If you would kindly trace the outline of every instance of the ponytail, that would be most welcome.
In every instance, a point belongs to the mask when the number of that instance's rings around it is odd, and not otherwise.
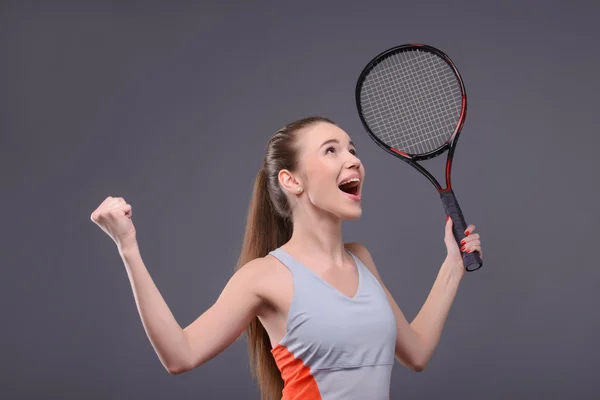
[[[238,269],[250,261],[260,257],[264,257],[271,251],[284,244],[291,237],[292,229],[291,221],[287,218],[283,218],[279,216],[270,199],[268,187],[268,178],[266,170],[263,167],[259,172],[256,177],[248,212],[248,216],[244,238],[240,257],[238,263]]]
[[[248,217],[241,253],[236,270],[252,260],[261,257],[265,257],[268,253],[287,242],[291,236],[292,231],[291,222],[278,216],[269,198],[268,189],[268,178],[265,170],[263,167],[257,175],[249,208]],[[270,351],[272,347],[269,336],[257,317],[255,317],[246,330],[251,370],[259,384],[261,392],[261,400],[280,400],[283,388],[283,382],[280,372]]]

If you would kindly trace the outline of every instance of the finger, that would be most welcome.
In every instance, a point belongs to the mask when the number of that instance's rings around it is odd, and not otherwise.
[[[478,239],[474,239],[476,240],[469,241],[463,244],[462,245],[466,248],[471,248],[475,246],[481,246],[481,241]]]
[[[480,258],[484,259],[483,258],[482,250],[480,246],[478,246],[473,249],[471,249],[467,250],[467,253],[471,253],[475,252],[475,251],[479,253]]]
[[[103,206],[108,203],[114,199],[114,197],[110,196],[109,196],[99,205],[98,209],[99,208]]]
[[[129,204],[124,204],[126,205],[121,205],[117,207],[115,207],[109,210],[107,210],[108,215],[113,216],[111,217],[116,217],[120,218],[120,217],[128,215],[128,214],[131,210]]]
[[[480,235],[476,233],[466,236],[461,240],[460,245],[463,245],[474,242],[475,241],[479,241],[480,239]]]
[[[445,228],[444,239],[447,245],[451,242],[457,243],[455,241],[455,239],[453,233],[453,222],[451,218],[447,217]]]
[[[100,210],[101,210],[110,202],[114,199],[112,196],[108,196],[103,200],[97,208],[97,209],[92,212],[90,216],[90,217],[93,222],[97,222],[100,215]]]
[[[465,236],[468,236],[474,231],[475,227],[474,225],[469,225],[465,231]]]
[[[445,229],[446,233],[452,233],[452,229],[453,223],[452,219],[448,216],[446,218],[446,222]]]
[[[474,241],[474,242],[466,244],[461,247],[461,251],[469,253],[475,251],[481,251],[481,245],[480,241]]]
[[[126,204],[126,203],[123,197],[114,197],[111,202],[108,203],[107,208],[111,209],[115,208],[119,208]]]

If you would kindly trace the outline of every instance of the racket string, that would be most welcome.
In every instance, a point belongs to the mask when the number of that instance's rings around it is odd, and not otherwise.
[[[400,64],[395,65],[387,63],[391,66],[391,70],[396,73],[399,72],[410,78],[399,82],[405,83],[404,88],[413,93],[417,90],[419,90],[419,94],[421,99],[425,96],[431,96],[433,87],[430,84],[429,87],[424,87],[426,83],[419,79],[419,76],[412,76],[414,75]],[[422,119],[428,117],[423,111],[423,105],[421,101],[420,109],[416,108],[414,104],[406,103],[412,106],[409,111],[417,114]],[[414,139],[415,134],[414,130],[417,128],[413,120],[411,124],[409,120],[409,134],[412,134],[413,138],[413,144],[419,144]],[[429,69],[428,73],[432,73],[431,63],[425,65]],[[424,136],[425,141],[434,138],[433,136]],[[383,83],[388,83],[390,80],[388,76],[388,79],[383,79]],[[441,122],[438,117],[438,125]],[[397,90],[394,94],[398,95]],[[420,83],[422,87],[418,87]],[[437,145],[443,144],[442,142]],[[406,61],[406,57],[405,59],[402,61]],[[402,68],[399,71],[398,68]],[[407,89],[407,83],[409,87]]]
[[[404,88],[413,93],[419,91],[419,98],[421,99],[425,96],[431,96],[431,86],[425,89],[424,82],[405,68],[404,69],[402,64],[391,64],[393,72],[399,72],[411,78],[400,82],[405,83]],[[436,137],[431,135],[427,135],[427,133],[419,135],[414,131],[418,128],[413,120],[408,125],[408,138],[402,142],[396,142],[397,146],[405,147],[407,144],[417,148],[417,150],[424,151],[424,149],[417,146],[431,140],[435,140]],[[419,117],[422,120],[428,118],[424,111],[422,101],[421,101],[418,109],[414,104],[408,103],[410,107],[410,112]],[[444,144],[438,142],[437,146]],[[389,78],[383,82],[389,82]],[[432,72],[430,67],[428,72]],[[440,122],[438,118],[438,124],[439,126]],[[426,66],[431,66],[431,64]]]
[[[365,78],[361,90],[361,104],[364,116],[373,133],[390,146],[411,154],[424,154],[442,146],[454,132],[460,116],[462,105],[462,92],[458,79],[448,64],[441,58],[431,53],[419,50],[413,50],[395,54],[386,58],[377,64]]]

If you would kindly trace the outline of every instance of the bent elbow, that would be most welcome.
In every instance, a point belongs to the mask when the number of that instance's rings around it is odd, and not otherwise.
[[[397,360],[404,366],[408,369],[415,372],[422,372],[424,371],[427,364],[427,362],[424,362],[415,360],[411,360],[397,356]]]
[[[425,369],[428,363],[428,359],[416,359],[418,360],[414,360],[411,364],[412,370],[416,372],[423,372]]]
[[[423,372],[425,370],[426,364],[415,364],[412,366],[412,370],[416,372]]]
[[[191,369],[183,365],[170,365],[166,367],[166,368],[170,375],[179,375],[189,371]]]

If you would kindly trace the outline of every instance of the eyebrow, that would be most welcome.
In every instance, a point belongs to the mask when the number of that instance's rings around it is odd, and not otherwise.
[[[322,143],[320,147],[321,148],[327,144],[334,143],[340,144],[339,140],[335,139],[329,139]],[[352,141],[350,141],[349,144],[355,148],[357,148],[356,147]]]

